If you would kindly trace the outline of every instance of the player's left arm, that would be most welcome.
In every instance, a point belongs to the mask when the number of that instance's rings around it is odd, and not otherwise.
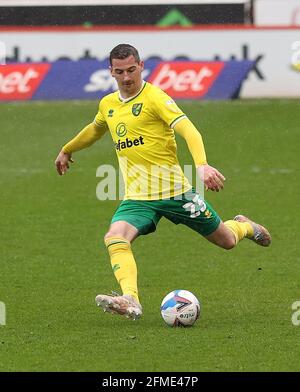
[[[70,141],[63,146],[55,161],[56,168],[59,175],[65,174],[69,168],[69,162],[74,162],[72,158],[72,154],[77,151],[79,151],[92,145],[96,141],[102,137],[108,128],[105,126],[99,126],[95,121],[83,128],[81,132]]]
[[[224,185],[225,177],[215,168],[209,165],[207,162],[205,150],[203,140],[201,135],[194,125],[187,117],[183,117],[180,121],[176,122],[173,128],[175,132],[182,136],[185,140],[192,156],[196,167],[197,173],[200,178],[204,183],[206,188],[217,192],[222,189],[223,189]]]

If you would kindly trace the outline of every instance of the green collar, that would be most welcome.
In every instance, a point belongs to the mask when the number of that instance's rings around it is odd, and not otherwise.
[[[124,103],[125,103],[129,102],[133,100],[138,96],[141,94],[145,87],[146,87],[147,83],[146,81],[143,81],[143,85],[141,89],[139,91],[135,96],[124,99],[121,98],[120,93],[119,91],[119,100]]]

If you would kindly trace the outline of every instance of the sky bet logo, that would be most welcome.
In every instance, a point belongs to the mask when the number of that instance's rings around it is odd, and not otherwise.
[[[120,138],[116,144],[115,142],[115,147],[117,151],[120,151],[126,148],[129,148],[133,146],[144,145],[144,139],[141,135],[140,137],[133,140],[126,138],[126,140],[121,142]]]

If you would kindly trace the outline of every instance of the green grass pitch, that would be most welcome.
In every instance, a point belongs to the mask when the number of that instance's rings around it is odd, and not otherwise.
[[[103,163],[116,165],[117,160],[109,134],[93,146],[74,155],[75,162],[67,175],[61,178],[55,173],[54,160],[61,146],[94,117],[98,102],[70,102],[1,104],[0,181],[1,185],[0,202],[1,220],[0,254],[1,260],[0,299],[6,306],[6,325],[0,326],[0,371],[299,371],[300,326],[292,325],[292,304],[300,299],[299,207],[300,193],[299,150],[300,102],[295,100],[252,100],[244,101],[182,103],[182,107],[202,133],[210,164],[218,168],[227,178],[225,189],[220,193],[207,193],[206,197],[225,221],[242,212],[267,226],[273,237],[272,247],[265,249],[245,240],[233,251],[224,251],[207,242],[190,229],[161,220],[156,233],[138,239],[132,246],[138,265],[140,295],[144,309],[143,318],[136,322],[103,313],[95,306],[94,296],[118,289],[102,239],[118,201],[98,201],[95,192],[99,180],[96,176],[96,168]],[[171,328],[165,325],[160,315],[160,301],[169,291],[181,288],[190,290],[198,296],[202,304],[201,319],[191,328]],[[192,161],[184,141],[177,137],[181,165]]]

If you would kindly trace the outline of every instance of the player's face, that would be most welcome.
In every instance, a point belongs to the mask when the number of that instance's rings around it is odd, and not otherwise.
[[[142,85],[142,77],[141,75],[144,68],[144,61],[137,62],[133,55],[131,55],[125,59],[112,59],[112,65],[110,68],[112,76],[116,79],[119,89],[121,93],[125,98],[135,95],[140,89]]]

